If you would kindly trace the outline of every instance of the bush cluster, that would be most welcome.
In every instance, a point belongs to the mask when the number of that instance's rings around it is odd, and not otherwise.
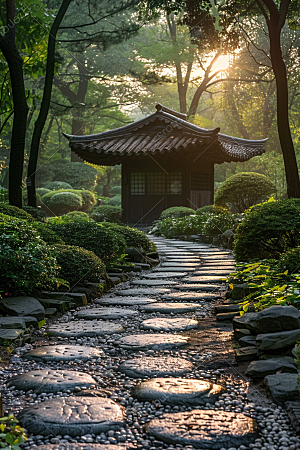
[[[181,206],[173,206],[175,207],[171,207],[161,212],[160,219],[162,220],[168,218],[178,218],[188,216],[196,213],[195,212],[193,209],[187,207]]]
[[[281,272],[285,272],[287,269],[289,274],[298,273],[299,275],[300,271],[300,247],[295,247],[297,248],[290,249],[288,250],[280,256],[278,264],[278,270]]]
[[[155,245],[143,232],[131,227],[127,226],[123,226],[106,222],[102,222],[102,226],[119,234],[125,239],[126,244],[126,248],[135,247],[143,249],[147,253],[154,252],[158,251]]]
[[[213,236],[220,234],[229,229],[232,229],[235,223],[235,216],[229,213],[222,213],[218,212],[220,213],[214,214],[209,216],[204,224],[203,229],[202,231],[204,235]]]
[[[0,203],[0,213],[5,215],[15,217],[21,219],[29,221],[27,222],[31,222],[33,221],[33,217],[27,212],[14,206],[4,203]]]
[[[56,191],[54,190],[49,192],[42,197],[42,201],[46,208],[44,208],[48,214],[51,210],[53,215],[58,215],[67,214],[68,212],[81,210],[85,212],[89,212],[92,208],[95,203],[95,198],[93,193],[84,189],[80,190],[70,189],[61,189]]]
[[[110,206],[114,206],[121,207],[121,203],[122,203],[121,199],[121,195],[118,194],[113,197],[109,199],[109,204]]]
[[[63,181],[70,184],[73,188],[78,190],[85,189],[91,191],[95,188],[96,183],[98,176],[98,171],[93,167],[89,165],[79,162],[67,162],[56,173],[54,181]]]
[[[44,189],[51,190],[51,191],[55,190],[68,189],[73,189],[72,185],[71,185],[68,183],[61,181],[54,181],[52,182],[48,182],[44,187]]]
[[[91,215],[91,218],[97,222],[103,222],[120,223],[121,221],[122,210],[120,207],[107,205],[100,205],[102,206],[95,207]]]
[[[222,214],[230,211],[227,208],[221,207],[214,205],[207,205],[196,210],[196,214],[199,215],[200,215],[203,213],[209,213],[217,215],[218,214]]]

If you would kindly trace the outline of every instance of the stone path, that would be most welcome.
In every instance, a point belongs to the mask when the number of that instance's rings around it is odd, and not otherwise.
[[[0,370],[5,413],[14,412],[31,437],[21,448],[41,450],[113,450],[130,449],[147,450],[183,448],[189,449],[258,450],[298,450],[300,446],[282,410],[274,404],[262,407],[246,399],[248,387],[244,380],[230,377],[218,362],[225,358],[223,341],[228,338],[229,332],[217,326],[213,313],[215,303],[226,294],[226,286],[222,279],[235,268],[231,252],[196,243],[160,238],[153,238],[158,247],[161,263],[151,271],[141,273],[139,278],[121,284],[90,305],[66,313],[46,328],[46,333],[35,346],[28,344],[16,351],[7,370]],[[219,356],[215,363],[210,364],[214,352]],[[274,360],[280,370],[286,367]],[[255,372],[255,365],[249,369]]]

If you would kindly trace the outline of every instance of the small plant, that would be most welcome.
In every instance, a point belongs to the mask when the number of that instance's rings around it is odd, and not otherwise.
[[[196,213],[195,212],[192,208],[181,206],[180,207],[176,206],[177,207],[171,207],[161,212],[160,219],[162,220],[168,218],[179,218],[189,216]]]
[[[20,450],[19,445],[23,443],[28,439],[23,428],[18,425],[19,421],[12,415],[0,418],[0,445],[2,449],[9,450],[7,449],[16,450]]]
[[[95,207],[91,215],[91,218],[97,222],[103,222],[120,223],[121,221],[122,210],[120,207],[108,205],[100,205],[102,206]]]
[[[248,172],[239,173],[232,176],[225,180],[217,191],[215,199],[215,205],[231,209],[232,208],[237,212],[242,213],[251,206],[269,198],[269,197],[275,193],[276,189],[270,179],[264,175],[258,173]]]

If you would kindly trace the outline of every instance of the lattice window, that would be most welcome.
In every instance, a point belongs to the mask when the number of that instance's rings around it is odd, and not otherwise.
[[[145,173],[143,172],[131,172],[130,177],[130,194],[133,195],[145,195]]]
[[[200,191],[210,191],[211,187],[211,174],[198,172],[192,172],[191,175],[191,190]]]
[[[167,194],[173,194],[178,195],[182,194],[182,172],[169,172],[167,176]]]
[[[147,194],[152,195],[159,195],[165,194],[165,174],[162,172],[148,172],[147,175]]]

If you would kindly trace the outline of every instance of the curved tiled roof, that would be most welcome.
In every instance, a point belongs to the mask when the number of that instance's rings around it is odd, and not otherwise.
[[[204,129],[188,122],[183,114],[177,113],[159,104],[156,106],[157,112],[137,121],[125,126],[98,134],[81,136],[64,134],[69,140],[69,144],[73,151],[83,159],[97,164],[112,165],[122,163],[124,159],[146,155],[154,156],[158,154],[162,157],[188,155],[196,159],[200,157],[215,163],[221,163],[225,161],[246,161],[253,157],[264,153],[264,144],[267,139],[259,140],[247,140],[229,136],[219,133],[220,129]]]

